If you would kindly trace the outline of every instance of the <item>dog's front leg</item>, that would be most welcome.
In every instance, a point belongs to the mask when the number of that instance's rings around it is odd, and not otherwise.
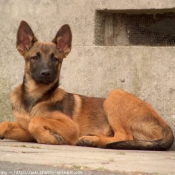
[[[46,111],[46,117],[37,116],[32,119],[29,124],[29,128],[28,128],[31,134],[34,136],[38,143],[47,144],[54,144],[61,145],[65,144],[70,145],[76,145],[79,135],[79,129],[77,124],[67,116],[59,112],[54,112],[48,113]]]
[[[2,122],[0,125],[0,139],[9,139],[21,141],[27,142],[34,141],[34,140],[29,132],[25,130],[16,122]]]

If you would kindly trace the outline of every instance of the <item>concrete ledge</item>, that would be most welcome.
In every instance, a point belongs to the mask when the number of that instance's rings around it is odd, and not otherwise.
[[[89,170],[102,171],[102,175],[106,172],[112,172],[118,174],[139,175],[145,175],[149,173],[149,175],[156,175],[154,174],[163,175],[167,174],[170,175],[175,175],[175,169],[174,165],[175,161],[175,152],[173,151],[160,152],[150,151],[135,151],[115,150],[111,150],[95,148],[82,147],[74,146],[44,145],[32,143],[26,143],[4,140],[0,142],[0,149],[1,153],[0,162],[6,162],[6,166],[2,167],[0,165],[0,172],[7,167],[8,167],[8,163],[19,163],[35,165],[39,166],[42,165],[48,166],[48,171],[50,167],[55,167],[68,168],[76,170],[85,170],[83,174]],[[19,169],[23,170],[24,166]]]

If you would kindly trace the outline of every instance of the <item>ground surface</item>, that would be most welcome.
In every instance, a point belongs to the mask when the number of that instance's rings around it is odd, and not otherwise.
[[[158,152],[152,151],[136,151],[110,150],[104,149],[83,147],[73,146],[43,145],[34,143],[28,143],[5,140],[1,140],[0,143],[0,175],[5,174],[58,174],[62,174],[103,175],[166,175],[175,175],[175,151]]]

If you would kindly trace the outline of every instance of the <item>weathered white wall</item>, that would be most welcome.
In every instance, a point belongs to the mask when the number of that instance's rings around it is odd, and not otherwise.
[[[0,0],[0,53],[0,108],[1,114],[0,121],[9,120],[13,120],[9,99],[9,94],[12,89],[22,81],[23,71],[23,59],[18,53],[15,48],[16,36],[16,31],[21,20],[25,20],[30,24],[38,39],[45,41],[50,41],[55,35],[60,26],[66,23],[70,24],[73,34],[73,49],[69,56],[65,59],[61,73],[61,87],[70,92],[78,93],[91,96],[106,96],[109,91],[115,88],[121,88],[134,94],[151,104],[157,111],[169,124],[175,132],[175,83],[174,79],[175,71],[175,47],[141,47],[132,46],[127,47],[113,46],[95,46],[94,41],[95,11],[107,9],[109,10],[150,9],[175,9],[175,0],[125,0],[127,1],[105,0]]]

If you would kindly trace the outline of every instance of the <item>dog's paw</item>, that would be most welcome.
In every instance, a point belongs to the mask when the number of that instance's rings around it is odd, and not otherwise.
[[[98,144],[99,138],[96,136],[83,136],[79,138],[77,144],[79,146],[81,146],[94,147],[98,146]]]
[[[84,146],[91,147],[91,145],[92,145],[90,141],[82,138],[79,138],[77,144],[79,146]]]
[[[57,141],[59,145],[63,145],[65,143],[63,137],[62,136],[57,134],[53,134],[53,135]]]
[[[52,144],[62,145],[65,144],[65,141],[63,137],[57,133],[56,134],[53,130],[46,126],[43,127],[47,130],[48,130],[51,137],[48,142],[49,143],[50,142]]]

